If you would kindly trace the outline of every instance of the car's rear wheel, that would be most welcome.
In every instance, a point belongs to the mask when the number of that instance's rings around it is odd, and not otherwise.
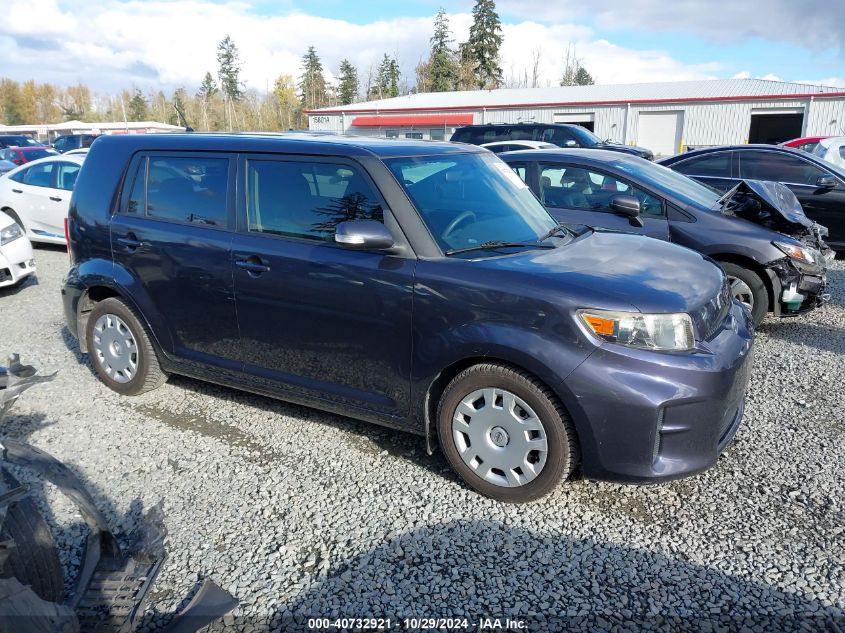
[[[529,374],[505,365],[486,363],[470,367],[456,376],[445,389],[438,407],[438,430],[441,447],[452,468],[474,489],[484,495],[506,502],[527,502],[547,494],[574,471],[579,456],[574,428],[567,414],[552,392]]]
[[[161,370],[155,350],[145,329],[132,310],[119,298],[107,298],[95,304],[89,316],[86,331],[87,346],[96,372],[103,382],[113,390],[124,395],[137,395],[161,386],[166,380],[166,374]]]
[[[751,270],[730,262],[721,262],[722,267],[726,274],[730,289],[731,296],[740,302],[750,311],[755,327],[762,322],[768,311],[769,299],[767,290],[763,281],[757,273]]]

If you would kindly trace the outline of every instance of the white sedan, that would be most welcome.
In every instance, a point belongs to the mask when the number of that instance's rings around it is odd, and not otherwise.
[[[6,214],[0,212],[0,288],[14,286],[26,277],[35,273],[36,269],[31,245],[20,226]]]
[[[60,244],[65,244],[64,221],[68,213],[70,199],[75,182],[85,157],[80,155],[58,155],[29,162],[0,177],[0,209],[25,229],[26,236],[32,241]]]
[[[482,144],[481,146],[497,154],[510,151],[541,149],[551,149],[555,150],[562,149],[558,146],[547,142],[528,140],[508,140],[506,141],[499,141]]]

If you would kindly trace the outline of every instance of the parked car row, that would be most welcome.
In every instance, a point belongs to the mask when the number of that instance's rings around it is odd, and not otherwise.
[[[770,310],[778,317],[806,313],[825,299],[827,252],[823,229],[806,217],[787,186],[743,178],[726,194],[627,151],[549,147],[493,154],[474,145],[296,134],[278,136],[177,134],[102,137],[84,154],[65,154],[24,164],[0,180],[0,204],[34,240],[65,242],[64,219],[72,262],[62,291],[67,324],[106,386],[129,396],[157,388],[172,373],[196,377],[421,434],[431,452],[438,445],[455,471],[475,490],[503,501],[525,501],[542,496],[577,470],[588,478],[647,483],[680,477],[711,467],[736,433],[743,415],[754,328]]]

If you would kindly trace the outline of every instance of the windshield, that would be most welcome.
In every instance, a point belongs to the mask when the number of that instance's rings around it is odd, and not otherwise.
[[[2,138],[2,145],[13,147],[39,146],[42,145],[35,140],[25,136],[21,135],[19,136],[7,136]]]
[[[576,125],[571,130],[573,134],[576,138],[580,146],[585,147],[591,147],[605,143],[597,136],[584,127]]]
[[[502,161],[489,153],[481,154],[472,153],[387,159],[385,162],[416,207],[422,219],[442,250],[447,251],[475,246],[494,241],[513,242],[535,242],[545,235],[557,224],[520,178]]]
[[[661,194],[679,199],[685,203],[709,209],[713,208],[719,200],[721,193],[669,168],[646,160],[626,161],[619,160],[611,163],[616,168],[633,176],[643,184],[651,187]]]

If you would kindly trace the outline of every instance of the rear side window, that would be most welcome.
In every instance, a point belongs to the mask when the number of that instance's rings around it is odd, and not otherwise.
[[[47,187],[51,187],[52,171],[55,163],[42,163],[31,167],[23,173],[21,182],[30,186]]]
[[[674,170],[686,175],[699,176],[706,176],[726,178],[730,178],[732,174],[731,169],[731,152],[718,152],[700,157],[684,160],[672,166]]]
[[[70,191],[73,190],[74,186],[80,170],[80,165],[73,163],[57,163],[56,170],[57,168],[57,188]]]
[[[125,212],[164,220],[224,227],[228,224],[227,191],[229,164],[229,158],[189,157],[165,157],[149,156],[141,160],[132,182],[129,199],[125,207]]]
[[[794,184],[814,185],[819,178],[827,173],[813,164],[798,157],[773,152],[761,151],[748,151],[740,153],[740,173],[742,178],[782,182]]]
[[[247,186],[249,231],[254,232],[332,242],[337,223],[355,219],[368,219],[383,221],[383,206],[373,190],[358,169],[344,164],[271,160],[249,160],[247,166]]]

